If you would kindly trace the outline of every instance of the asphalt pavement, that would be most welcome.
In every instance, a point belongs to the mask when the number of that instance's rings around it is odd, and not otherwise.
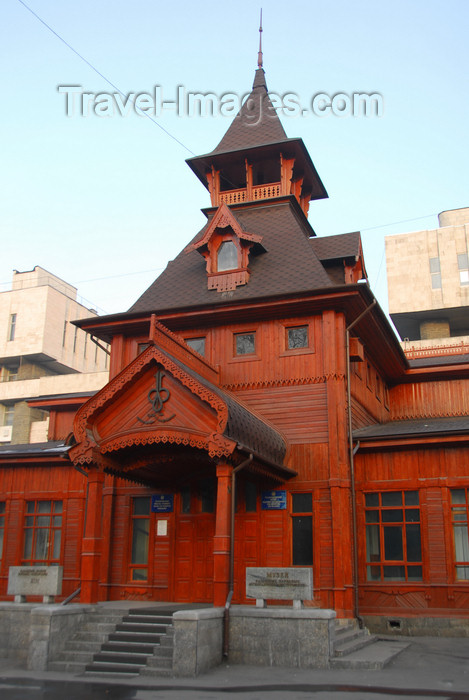
[[[309,697],[315,700],[382,700],[393,698],[404,700],[416,698],[458,700],[469,700],[469,638],[418,637],[408,638],[398,637],[409,642],[409,646],[386,667],[380,671],[340,670],[307,670],[276,667],[260,667],[223,664],[196,678],[102,677],[46,672],[29,671],[11,667],[7,660],[0,664],[0,700],[217,700],[225,698],[231,700],[304,700]]]

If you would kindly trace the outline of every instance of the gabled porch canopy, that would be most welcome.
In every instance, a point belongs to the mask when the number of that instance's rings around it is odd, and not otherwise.
[[[275,428],[236,397],[218,386],[218,371],[152,316],[149,346],[78,411],[74,423],[74,443],[69,452],[73,464],[87,467],[93,464],[108,473],[155,487],[176,486],[197,474],[201,476],[221,460],[235,466],[249,454],[254,455],[248,469],[279,483],[294,476],[295,472],[285,466],[287,441]]]

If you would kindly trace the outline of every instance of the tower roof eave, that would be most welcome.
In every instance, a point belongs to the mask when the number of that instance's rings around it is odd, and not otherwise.
[[[280,141],[274,141],[250,147],[245,147],[224,151],[215,151],[202,155],[189,158],[186,162],[204,186],[208,189],[208,184],[206,174],[210,169],[239,159],[242,154],[249,155],[253,159],[259,159],[280,151],[284,157],[294,157],[296,161],[296,168],[303,171],[306,182],[310,182],[312,191],[311,200],[328,198],[328,194],[302,139],[298,138],[287,138]]]

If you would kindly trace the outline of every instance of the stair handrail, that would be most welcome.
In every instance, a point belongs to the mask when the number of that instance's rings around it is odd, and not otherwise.
[[[66,605],[73,600],[76,596],[80,594],[81,590],[81,585],[79,588],[61,602],[62,603],[59,604],[63,606]]]

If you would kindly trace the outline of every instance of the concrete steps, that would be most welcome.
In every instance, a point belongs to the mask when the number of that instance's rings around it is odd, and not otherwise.
[[[63,651],[56,660],[48,663],[48,670],[63,672],[84,673],[87,664],[91,662],[94,653],[99,652],[102,644],[107,640],[109,633],[113,631],[117,623],[122,620],[123,611],[117,610],[104,613],[97,611],[89,614],[86,619],[71,639],[65,642]]]
[[[360,629],[356,620],[337,620],[336,625],[334,647],[334,655],[330,660],[330,667],[336,669],[348,669],[379,670],[383,668],[396,656],[407,647],[408,643],[397,640],[381,640],[376,635],[371,635],[367,629]]]
[[[131,610],[118,621],[113,630],[85,668],[86,675],[111,674],[137,675],[142,672],[151,664],[151,670],[150,675],[172,675],[172,634],[167,632],[172,629],[172,616],[173,610],[145,609]]]
[[[144,676],[163,677],[168,677],[172,676],[173,658],[173,644],[174,632],[172,627],[168,627],[167,634],[161,637],[160,644],[154,648],[153,656],[148,659],[146,665],[140,670],[140,675]]]

